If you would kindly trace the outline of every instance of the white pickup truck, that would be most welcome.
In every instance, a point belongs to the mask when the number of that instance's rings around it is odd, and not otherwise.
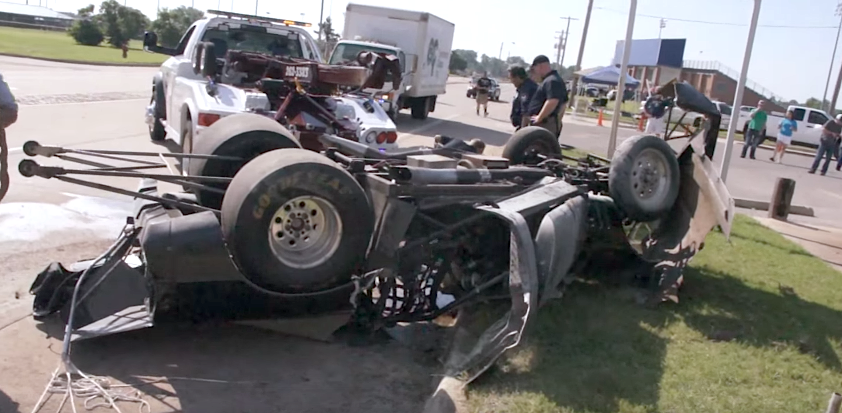
[[[157,45],[157,34],[147,33],[144,40],[144,50],[169,55],[152,81],[152,97],[146,111],[146,119],[152,141],[161,141],[168,138],[181,145],[184,153],[192,153],[195,139],[201,139],[201,132],[222,117],[245,112],[271,112],[270,101],[266,94],[240,81],[235,70],[226,70],[219,81],[212,81],[202,74],[201,44],[213,44],[215,56],[224,59],[228,50],[251,52],[270,56],[318,62],[323,61],[316,43],[306,28],[311,24],[293,21],[210,10],[204,18],[193,23],[174,49]],[[371,105],[366,97],[346,95],[334,96],[337,114],[352,114],[353,121],[359,126],[356,133],[359,141],[380,149],[397,146],[394,139],[375,141],[374,136],[397,137],[396,125],[379,105]]]
[[[391,54],[399,58],[403,80],[397,91],[390,88],[372,92],[379,93],[379,101],[393,119],[401,109],[410,108],[413,119],[427,119],[429,112],[434,112],[438,95],[446,93],[449,65],[455,25],[429,13],[355,4],[347,4],[342,38],[335,47],[329,60],[330,65],[354,60],[361,51],[371,51]],[[393,84],[389,80],[386,85]]]
[[[824,123],[832,118],[824,111],[804,106],[790,105],[786,109],[793,112],[793,118],[797,123],[797,130],[793,134],[792,143],[800,143],[815,146],[819,145]],[[768,138],[778,139],[778,125],[785,116],[785,112],[781,112],[774,111],[768,113],[766,129],[760,133]],[[747,129],[751,112],[756,108],[749,106],[743,106],[741,109],[738,129],[745,133]]]

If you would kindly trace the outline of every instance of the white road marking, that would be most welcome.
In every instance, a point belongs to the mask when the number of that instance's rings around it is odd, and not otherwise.
[[[841,199],[842,199],[842,195],[837,194],[827,190],[821,189],[822,192],[836,198]]]
[[[70,105],[93,104],[112,103],[119,102],[142,101],[147,101],[147,98],[134,98],[130,99],[123,99],[107,100],[95,101],[73,102],[50,103],[28,104],[20,104],[21,107],[30,107],[53,106]]]

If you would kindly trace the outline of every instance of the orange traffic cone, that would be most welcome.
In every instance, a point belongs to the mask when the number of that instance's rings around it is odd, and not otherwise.
[[[599,126],[603,126],[603,108],[600,108],[597,121],[597,125]]]
[[[639,118],[638,129],[638,131],[644,131],[644,123],[646,119],[646,115],[645,114],[641,114]]]

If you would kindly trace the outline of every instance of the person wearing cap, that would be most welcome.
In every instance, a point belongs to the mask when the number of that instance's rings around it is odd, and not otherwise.
[[[533,96],[538,88],[538,84],[529,77],[525,68],[521,66],[513,66],[509,68],[509,79],[516,88],[517,93],[515,98],[512,103],[512,107],[510,115],[510,119],[513,126],[518,130],[523,127],[528,126],[529,122],[528,110],[528,106]]]
[[[814,174],[818,168],[822,158],[826,158],[822,168],[821,175],[825,175],[828,169],[830,163],[834,155],[838,153],[840,134],[842,134],[842,114],[838,114],[835,119],[828,120],[824,125],[818,149],[811,167],[807,173]]]
[[[558,72],[552,68],[548,57],[544,55],[539,55],[532,61],[531,70],[541,83],[527,106],[531,124],[545,128],[557,137],[561,131],[561,118],[568,99],[568,95],[565,84]]]

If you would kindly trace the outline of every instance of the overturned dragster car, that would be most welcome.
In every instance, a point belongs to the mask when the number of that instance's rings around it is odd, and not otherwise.
[[[630,269],[650,279],[659,300],[674,293],[687,262],[703,247],[706,236],[716,225],[729,234],[735,205],[701,146],[696,132],[673,148],[666,140],[642,135],[622,141],[612,160],[591,156],[580,159],[565,158],[556,138],[544,129],[529,126],[513,134],[501,157],[483,156],[483,142],[440,137],[434,147],[380,151],[338,136],[322,135],[323,153],[297,148],[271,150],[228,169],[232,176],[177,176],[195,183],[194,191],[223,188],[221,207],[204,205],[194,193],[159,193],[155,182],[172,178],[119,167],[78,170],[42,166],[27,158],[18,166],[22,174],[108,188],[69,176],[75,174],[144,177],[138,192],[109,188],[136,198],[136,210],[117,242],[97,259],[64,267],[56,262],[38,276],[32,286],[35,318],[57,318],[70,325],[73,338],[88,338],[152,326],[174,312],[246,319],[348,311],[350,324],[372,330],[401,323],[433,320],[445,314],[457,314],[478,302],[495,299],[509,311],[481,334],[472,349],[448,365],[446,374],[470,382],[493,364],[502,353],[518,344],[529,321],[541,316],[540,305],[556,297],[574,277]],[[710,101],[687,85],[676,85],[676,104],[706,115],[715,124],[720,116]],[[118,156],[114,151],[77,150],[44,146],[29,141],[23,149],[29,156],[95,155]],[[218,162],[236,161],[211,154],[191,154]],[[717,134],[718,124],[706,132]]]

